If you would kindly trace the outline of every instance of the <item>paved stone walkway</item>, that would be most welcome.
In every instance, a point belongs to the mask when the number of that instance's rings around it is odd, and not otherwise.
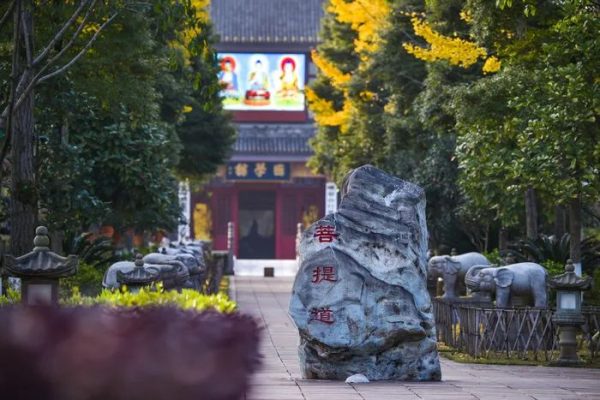
[[[235,277],[232,282],[233,293],[242,311],[255,315],[265,324],[264,337],[261,350],[264,357],[264,367],[254,378],[248,400],[392,400],[424,399],[428,400],[497,399],[519,400],[524,399],[556,400],[561,399],[600,399],[600,370],[577,368],[563,368],[462,364],[442,359],[443,382],[372,382],[368,384],[349,385],[342,382],[307,380],[301,379],[296,348],[298,339],[297,332],[287,313],[287,309],[292,283],[292,278],[273,278]]]

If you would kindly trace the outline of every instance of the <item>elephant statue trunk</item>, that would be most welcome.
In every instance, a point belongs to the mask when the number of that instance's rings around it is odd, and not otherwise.
[[[478,275],[481,270],[491,266],[485,265],[478,265],[470,268],[465,276],[465,284],[467,288],[473,292],[477,292],[481,291],[481,279],[478,279]]]

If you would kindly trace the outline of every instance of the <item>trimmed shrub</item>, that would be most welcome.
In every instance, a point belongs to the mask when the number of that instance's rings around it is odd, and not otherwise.
[[[59,400],[148,400],[177,399],[232,400],[242,398],[248,387],[250,374],[258,368],[260,361],[258,350],[259,328],[252,317],[237,313],[226,314],[209,311],[201,313],[170,307],[152,307],[121,309],[101,307],[47,308],[37,307],[7,307],[0,310],[0,360],[0,386],[3,398]]]
[[[230,313],[235,311],[237,306],[234,302],[229,299],[227,295],[223,293],[219,293],[212,295],[206,295],[191,289],[183,289],[180,293],[174,290],[168,291],[163,291],[161,283],[154,288],[142,288],[137,292],[132,292],[125,290],[117,291],[103,290],[99,296],[93,297],[81,296],[76,290],[70,298],[63,300],[63,304],[72,306],[83,305],[89,306],[96,305],[102,305],[120,307],[168,306],[177,307],[183,309],[190,309],[198,311],[210,310],[210,309],[224,313]]]

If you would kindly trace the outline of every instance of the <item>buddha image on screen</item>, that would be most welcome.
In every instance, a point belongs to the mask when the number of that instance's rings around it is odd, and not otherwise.
[[[280,62],[279,84],[280,84],[278,93],[280,97],[285,98],[291,98],[295,97],[299,92],[299,82],[298,75],[296,69],[296,64],[295,60],[291,57],[286,57]]]
[[[259,55],[251,57],[249,64],[249,70],[247,82],[247,89],[245,93],[245,98],[244,103],[248,105],[268,105],[270,102],[270,92],[269,90],[270,86],[267,61],[266,57]]]
[[[239,92],[238,79],[236,71],[236,62],[234,58],[230,56],[227,56],[222,59],[220,64],[221,70],[219,73],[219,82],[223,88],[222,93],[224,97],[235,98],[239,98]]]

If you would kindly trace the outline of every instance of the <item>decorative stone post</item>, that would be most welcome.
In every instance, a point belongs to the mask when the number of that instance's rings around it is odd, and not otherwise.
[[[22,302],[27,305],[58,305],[59,278],[70,276],[77,272],[78,264],[78,257],[74,255],[63,257],[49,250],[50,242],[47,227],[40,226],[36,230],[33,251],[17,258],[10,255],[5,255],[5,268],[8,275],[21,278],[21,290]]]
[[[149,270],[144,267],[143,254],[138,253],[134,262],[135,268],[130,272],[125,273],[117,270],[117,282],[121,285],[126,285],[130,292],[135,293],[139,291],[141,287],[147,286],[160,279],[160,274],[158,270]]]
[[[549,281],[549,286],[557,290],[557,303],[556,312],[553,317],[553,322],[557,324],[559,328],[559,337],[560,357],[552,364],[565,366],[572,365],[578,365],[582,363],[577,354],[577,348],[576,335],[579,328],[585,322],[581,310],[582,291],[590,289],[592,277],[581,278],[574,272],[575,268],[571,260],[568,260],[565,269],[565,273],[555,277]]]
[[[234,275],[235,239],[235,226],[234,222],[229,221],[227,225],[227,258],[226,263],[224,266],[223,274],[227,275]]]
[[[234,231],[235,226],[234,222],[229,221],[227,225],[227,248],[232,254],[234,251],[234,238],[235,240]]]
[[[297,226],[295,243],[296,257],[296,259],[299,259],[299,249],[303,231],[303,227],[302,223],[298,223]]]

